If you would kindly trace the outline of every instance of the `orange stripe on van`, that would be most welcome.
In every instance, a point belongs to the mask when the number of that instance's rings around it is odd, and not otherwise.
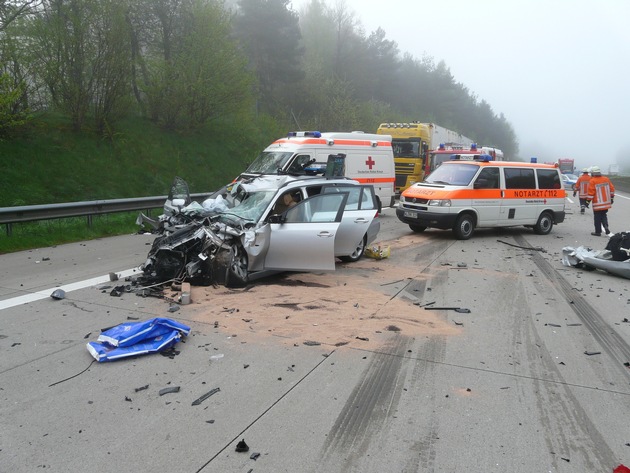
[[[304,145],[308,144],[311,145],[327,145],[327,140],[320,138],[309,138],[294,137],[290,138],[282,138],[277,140],[272,144],[287,143]],[[337,139],[333,141],[335,146],[343,145],[350,146],[363,146],[372,147],[372,142],[368,140]],[[391,142],[387,141],[377,141],[377,147],[391,147]]]
[[[404,193],[405,198],[442,199],[449,199],[453,200],[458,199],[478,200],[483,199],[538,199],[565,198],[566,194],[564,189],[510,189],[502,191],[499,189],[464,189],[452,190],[425,188],[410,187]]]
[[[358,178],[354,177],[352,179],[364,184],[383,183],[393,183],[395,180],[395,178]]]

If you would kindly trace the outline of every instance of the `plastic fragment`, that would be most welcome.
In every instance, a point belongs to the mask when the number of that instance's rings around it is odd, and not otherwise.
[[[261,454],[257,452],[255,452],[250,455],[250,459],[255,460],[257,460],[260,456]]]
[[[181,309],[180,308],[178,305],[173,304],[168,308],[168,312],[175,312]]]
[[[61,300],[65,298],[65,291],[61,289],[56,289],[51,295],[52,298],[56,300]]]
[[[180,386],[172,386],[174,387],[170,387],[164,388],[159,391],[159,395],[162,396],[166,394],[172,393],[176,393],[180,391]]]
[[[215,388],[210,391],[199,397],[199,398],[192,402],[192,406],[199,405],[208,398],[216,393],[220,391],[220,388]]]
[[[545,325],[553,327],[560,327],[562,326],[558,324],[549,323],[545,324]]]
[[[318,346],[322,344],[320,342],[307,340],[308,341],[304,341],[303,344],[309,346]]]
[[[242,440],[237,443],[235,450],[237,452],[245,452],[249,451],[249,447],[244,440],[243,438]]]
[[[369,338],[367,337],[360,337],[359,336],[355,337],[356,339],[364,341],[369,341]]]
[[[594,355],[598,355],[602,353],[598,351],[586,351],[583,353],[590,356]]]
[[[147,383],[147,385],[136,388],[135,387],[135,392],[137,392],[148,389],[149,385]]]

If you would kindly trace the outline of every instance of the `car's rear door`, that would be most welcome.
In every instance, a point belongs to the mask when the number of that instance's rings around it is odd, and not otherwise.
[[[333,270],[335,266],[335,239],[343,214],[343,210],[348,199],[348,192],[331,194],[320,194],[304,200],[288,210],[283,215],[286,219],[281,223],[270,223],[269,244],[265,258],[264,270],[292,270],[296,271]]]
[[[378,207],[374,189],[372,185],[350,185],[336,184],[334,185],[325,185],[322,189],[323,194],[346,192],[349,194],[335,242],[335,256],[342,256],[350,255],[354,252],[361,241],[370,229],[371,224],[376,215]]]

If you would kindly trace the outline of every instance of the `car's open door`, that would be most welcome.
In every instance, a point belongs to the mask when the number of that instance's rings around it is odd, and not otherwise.
[[[325,194],[331,193],[348,192],[349,196],[345,206],[341,224],[336,236],[335,253],[337,256],[342,255],[349,255],[353,253],[364,237],[368,232],[370,225],[375,217],[378,207],[374,189],[372,185],[352,185],[334,184],[336,185],[324,186],[321,192]]]
[[[348,192],[342,192],[333,194],[320,194],[304,200],[288,210],[281,217],[282,223],[271,223],[269,245],[264,264],[264,270],[292,270],[296,271],[333,270],[335,266],[335,237],[343,215],[343,211],[348,198]]]

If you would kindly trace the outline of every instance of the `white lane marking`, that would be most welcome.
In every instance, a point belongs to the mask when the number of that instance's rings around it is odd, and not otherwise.
[[[58,289],[62,289],[67,293],[73,291],[100,284],[110,281],[109,273],[108,275],[96,277],[90,279],[48,289],[0,301],[0,310],[9,308],[47,298],[49,298],[54,291]],[[116,272],[119,278],[123,279],[129,276],[141,273],[140,268],[132,268],[134,269],[125,270],[121,272]]]

